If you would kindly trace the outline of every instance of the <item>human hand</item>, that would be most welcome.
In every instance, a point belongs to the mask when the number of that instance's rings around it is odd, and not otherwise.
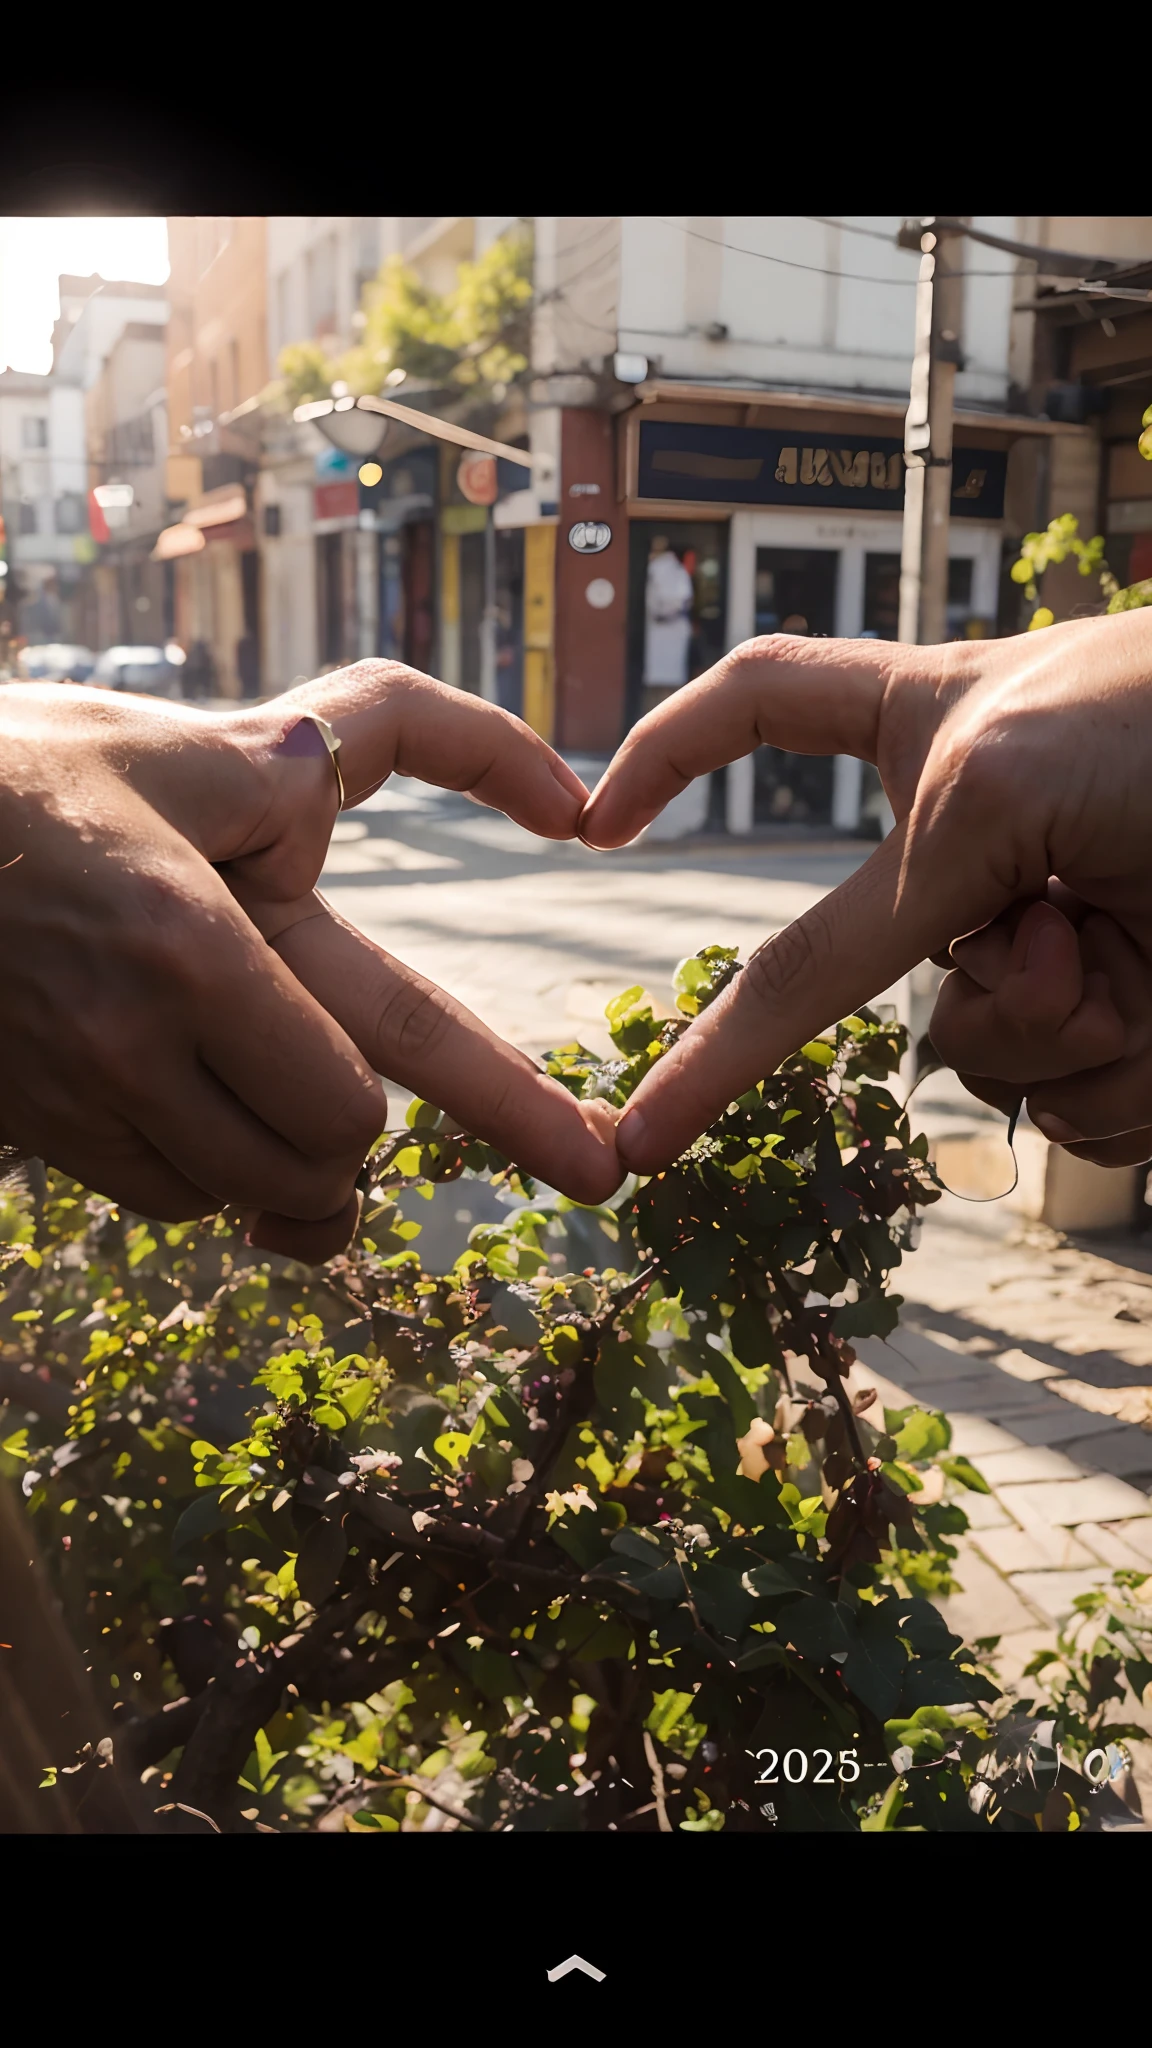
[[[603,1200],[620,1181],[607,1105],[582,1105],[450,999],[335,918],[314,892],[338,802],[330,757],[283,748],[302,713],[317,713],[336,727],[348,802],[359,799],[397,769],[475,794],[544,836],[572,836],[586,792],[576,776],[517,719],[394,664],[369,661],[245,712],[211,715],[151,700],[62,686],[9,685],[0,695],[0,953],[7,983],[0,1023],[0,1140],[49,1161],[143,1214],[183,1220],[232,1204],[260,1215],[252,1236],[265,1247],[319,1260],[348,1240],[356,1221],[355,1177],[387,1117],[376,1068],[418,1091],[576,1199]]]
[[[1011,1114],[1024,1097],[1031,1119],[1051,1141],[1102,1166],[1127,1167],[1152,1158],[1152,972],[1134,944],[1110,916],[1092,909],[1054,881],[1045,900],[1012,908],[986,928],[952,945],[950,971],[941,987],[929,1031],[934,1048],[973,1095]]]
[[[1138,612],[1049,628],[1039,636],[923,647],[771,637],[746,643],[635,726],[588,805],[580,833],[591,846],[612,847],[631,840],[689,780],[767,743],[798,753],[848,753],[877,764],[898,826],[858,871],[814,908],[758,949],[741,974],[645,1078],[617,1127],[621,1162],[639,1173],[662,1168],[736,1097],[814,1034],[895,982],[918,961],[993,923],[1009,905],[1043,897],[1053,876],[1089,909],[1107,912],[1129,951],[1125,969],[1152,971],[1152,816],[1145,794],[1152,765],[1152,617]],[[1058,1026],[1069,1058],[1108,1070],[1124,1051],[1097,982],[1089,982]],[[1059,1074],[1048,1073],[1036,1109],[1057,1114]],[[1094,929],[1090,936],[1111,962],[1110,942]],[[1114,997],[1125,1034],[1138,1028]]]

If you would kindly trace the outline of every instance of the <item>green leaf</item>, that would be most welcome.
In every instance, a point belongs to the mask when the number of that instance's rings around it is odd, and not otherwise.
[[[853,1694],[881,1720],[891,1716],[902,1696],[902,1688],[908,1669],[907,1653],[895,1630],[895,1617],[888,1612],[892,1602],[887,1602],[879,1609],[862,1604],[854,1618],[855,1625],[851,1647],[841,1666],[842,1676]]]
[[[902,1458],[921,1459],[932,1457],[947,1449],[951,1439],[951,1428],[945,1417],[941,1414],[915,1408],[894,1434],[898,1453]]]
[[[317,1610],[332,1592],[347,1556],[348,1538],[341,1523],[335,1520],[323,1519],[315,1524],[305,1540],[296,1562],[295,1576],[301,1597]]]
[[[472,1437],[467,1433],[449,1431],[437,1436],[434,1441],[434,1449],[455,1471],[471,1447]]]
[[[374,1384],[368,1377],[338,1388],[338,1396],[341,1407],[350,1421],[355,1422],[360,1418],[371,1401],[374,1391]]]
[[[735,1436],[745,1436],[757,1409],[755,1399],[748,1390],[732,1363],[723,1353],[708,1346],[708,1369],[725,1399],[731,1414]]]
[[[214,1487],[201,1493],[181,1514],[177,1521],[172,1538],[172,1552],[177,1553],[230,1526],[235,1517],[220,1505],[220,1487]]]
[[[653,1695],[653,1706],[645,1725],[656,1741],[664,1744],[694,1704],[694,1694],[670,1690]]]
[[[857,1302],[847,1304],[837,1309],[833,1317],[833,1329],[837,1336],[848,1338],[871,1336],[887,1337],[896,1327],[899,1319],[898,1304],[890,1297],[878,1293],[862,1296]]]
[[[347,1418],[342,1409],[326,1402],[319,1405],[314,1409],[312,1418],[318,1427],[341,1432],[346,1425]]]
[[[948,1476],[970,1490],[987,1495],[991,1493],[990,1485],[967,1458],[960,1456],[938,1457],[938,1463]]]

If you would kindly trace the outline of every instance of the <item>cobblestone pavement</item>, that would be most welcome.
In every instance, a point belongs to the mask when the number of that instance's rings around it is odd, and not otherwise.
[[[963,1498],[973,1526],[957,1568],[964,1587],[945,1604],[952,1624],[970,1635],[1001,1635],[1004,1674],[1013,1679],[1085,1588],[1104,1582],[1116,1566],[1152,1569],[1152,1238],[1070,1243],[993,1203],[981,1208],[947,1196],[925,1219],[921,1245],[897,1276],[907,1304],[892,1340],[861,1345],[861,1357],[887,1406],[920,1401],[950,1415],[956,1449],[976,1462],[993,1491]],[[744,952],[809,906],[868,856],[869,846],[842,842],[642,844],[609,857],[532,838],[501,817],[418,784],[396,782],[339,824],[322,885],[335,908],[409,963],[450,988],[492,1025],[533,1053],[576,1036],[605,1051],[604,1002],[636,980],[667,1001],[676,961],[706,942],[735,944]],[[954,1081],[920,1090],[913,1118],[931,1130],[961,1109]],[[1138,1770],[1149,1810],[1151,1755]]]
[[[926,1218],[920,1246],[896,1278],[905,1299],[900,1325],[888,1341],[868,1340],[856,1348],[886,1406],[918,1403],[944,1411],[952,1423],[954,1449],[973,1460],[992,1491],[962,1496],[972,1531],[959,1540],[959,1592],[942,1604],[953,1627],[969,1636],[1000,1635],[999,1669],[1013,1682],[1083,1591],[1108,1582],[1117,1567],[1152,1573],[1152,1260],[1146,1239],[1071,1242],[1038,1225],[1024,1225],[1001,1209],[976,1221],[958,1200],[946,1197]],[[1136,1772],[1147,1812],[1152,1812],[1151,1750],[1138,1760]],[[1152,1708],[1132,1715],[1152,1729]]]

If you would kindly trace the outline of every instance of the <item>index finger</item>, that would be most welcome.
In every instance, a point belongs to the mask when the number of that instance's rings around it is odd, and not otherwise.
[[[605,1202],[625,1179],[614,1146],[614,1113],[605,1102],[578,1103],[571,1093],[444,991],[390,955],[314,896],[290,924],[282,924],[271,940],[296,979],[320,1001],[378,1071],[435,1104],[466,1131],[498,1147],[522,1169],[582,1204]]]
[[[971,930],[997,915],[1014,893],[994,871],[985,834],[972,831],[969,817],[950,816],[947,805],[934,817],[918,818],[916,811],[887,838],[867,862],[812,909],[760,947],[740,974],[645,1077],[617,1126],[617,1148],[624,1166],[637,1173],[653,1173],[669,1164],[740,1095],[768,1075],[798,1047],[893,984],[958,930]]]
[[[345,787],[345,806],[352,807],[395,771],[468,794],[545,838],[573,838],[588,792],[580,778],[524,721],[488,702],[397,663],[375,660],[358,663],[278,697],[275,714],[317,712],[331,725],[340,743],[339,763]]]
[[[736,761],[765,743],[799,754],[848,754],[874,761],[884,684],[899,651],[886,645],[880,653],[875,642],[818,641],[773,634],[736,648],[703,676],[677,690],[632,728],[588,803],[579,830],[587,844],[604,849],[627,844],[695,777]]]

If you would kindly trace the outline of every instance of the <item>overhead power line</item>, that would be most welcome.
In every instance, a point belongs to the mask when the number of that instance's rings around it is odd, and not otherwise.
[[[685,226],[683,222],[656,216],[661,222],[707,244],[780,266],[812,274],[848,281],[864,282],[871,285],[915,289],[917,281],[915,275],[904,278],[882,277],[871,274],[853,273],[825,266],[811,264],[734,244],[725,239],[714,237]],[[990,271],[967,271],[969,277],[1009,278],[1014,274],[1006,269]],[[891,247],[899,247],[894,238],[883,237]],[[816,217],[796,217],[810,219]]]

